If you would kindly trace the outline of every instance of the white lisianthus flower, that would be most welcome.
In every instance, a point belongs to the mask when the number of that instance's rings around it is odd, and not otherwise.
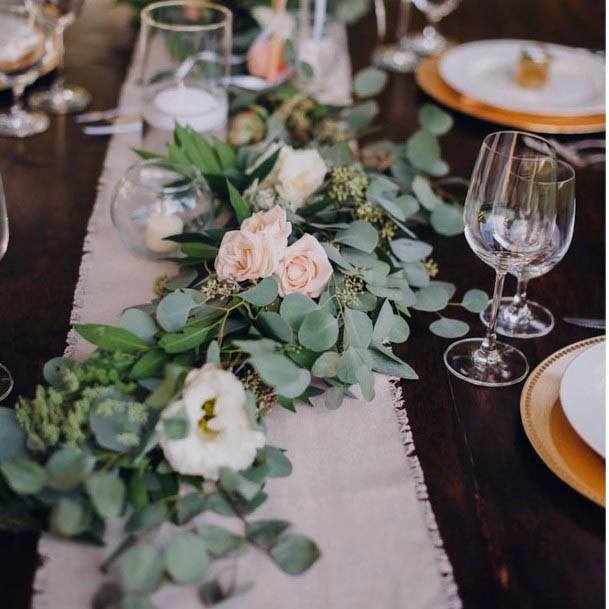
[[[176,472],[185,475],[202,476],[210,480],[217,480],[222,466],[238,471],[248,467],[253,463],[257,450],[265,445],[265,437],[262,432],[253,428],[247,415],[245,390],[235,375],[212,364],[208,364],[199,369],[195,369],[188,374],[182,397],[165,408],[157,427],[165,457]],[[189,426],[187,437],[180,439],[171,439],[165,434],[163,420],[179,418],[183,409]]]

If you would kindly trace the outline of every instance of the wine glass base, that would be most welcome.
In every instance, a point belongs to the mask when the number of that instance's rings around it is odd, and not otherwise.
[[[38,134],[47,130],[49,126],[49,118],[44,114],[36,112],[32,113],[24,111],[13,111],[6,114],[0,114],[0,136],[9,137],[23,138]]]
[[[472,384],[485,387],[504,387],[516,384],[524,380],[529,371],[529,366],[526,358],[521,351],[505,343],[497,342],[496,348],[487,359],[481,357],[478,351],[483,341],[483,338],[471,338],[455,342],[447,348],[444,354],[444,362],[449,371],[455,376]]]
[[[28,100],[29,106],[37,110],[40,110],[54,114],[69,114],[79,112],[88,107],[91,101],[91,96],[89,92],[80,86],[74,85],[66,85],[62,88],[57,90],[52,88],[48,90],[36,92],[31,95]]]
[[[10,372],[6,367],[0,364],[0,401],[7,397],[13,388],[14,382]]]
[[[498,314],[496,332],[501,335],[512,338],[527,339],[540,337],[546,335],[554,328],[555,322],[554,317],[550,310],[536,302],[531,301],[527,301],[528,311],[528,315],[520,320],[516,319],[510,313],[511,297],[505,297],[501,299],[501,303]],[[480,319],[487,327],[489,323],[491,307],[489,305],[485,310],[480,313]]]
[[[403,73],[409,73],[414,72],[419,62],[417,54],[408,48],[403,48],[402,46],[394,44],[390,44],[377,47],[374,52],[372,57],[372,61],[375,66],[392,72]]]
[[[434,28],[428,25],[419,35],[409,38],[410,47],[418,56],[433,56],[438,55],[448,48],[449,44],[447,39]]]

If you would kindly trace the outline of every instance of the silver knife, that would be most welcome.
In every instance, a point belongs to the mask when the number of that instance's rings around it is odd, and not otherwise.
[[[571,317],[563,317],[564,321],[569,324],[577,326],[586,328],[604,330],[606,327],[606,323],[604,319],[581,318]]]

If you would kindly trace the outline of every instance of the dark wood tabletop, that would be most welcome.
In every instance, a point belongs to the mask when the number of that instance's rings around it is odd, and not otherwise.
[[[433,507],[466,609],[598,609],[605,604],[605,512],[558,480],[541,461],[526,439],[519,417],[520,385],[505,389],[481,389],[452,378],[443,367],[442,354],[449,342],[428,333],[431,316],[420,312],[412,323],[412,335],[401,353],[420,375],[420,381],[404,384],[407,407]],[[94,200],[108,139],[84,136],[70,118],[54,117],[47,133],[22,141],[0,139],[0,170],[6,190],[11,233],[8,252],[0,264],[0,360],[12,370],[16,383],[14,394],[30,394],[46,360],[63,352],[87,222]],[[574,239],[567,256],[555,270],[531,283],[530,296],[550,307],[558,323],[546,338],[513,342],[526,353],[532,367],[563,346],[596,334],[563,324],[563,315],[605,317],[605,174],[601,169],[577,170],[577,215]],[[456,41],[502,37],[538,39],[584,47],[604,49],[605,5],[599,0],[467,0],[441,24],[443,32]],[[126,10],[113,5],[111,0],[91,0],[67,36],[68,78],[92,91],[95,108],[113,108],[130,58],[135,33]],[[34,534],[0,533],[0,609],[29,608],[34,570],[38,562]],[[422,233],[436,247],[433,255],[440,267],[439,279],[456,283],[461,291],[475,287],[491,291],[494,272],[475,257],[462,237],[440,238]],[[417,108],[428,99],[415,86],[412,75],[394,75],[381,99],[384,135],[402,142],[416,127]],[[453,174],[469,177],[482,138],[497,127],[457,113],[454,128],[441,142]],[[368,17],[350,30],[350,44],[355,67],[367,64],[375,42],[373,17]],[[484,330],[473,314],[465,314],[476,336]],[[8,107],[9,95],[0,92],[0,108]],[[412,27],[422,27],[418,14]],[[396,22],[392,6],[389,24]]]

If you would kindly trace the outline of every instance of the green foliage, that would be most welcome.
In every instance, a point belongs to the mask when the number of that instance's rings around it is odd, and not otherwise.
[[[193,533],[187,532],[180,532],[169,543],[165,550],[164,556],[165,568],[175,582],[183,584],[193,584],[200,580],[206,573],[209,567],[210,562],[205,541],[199,536]]]

